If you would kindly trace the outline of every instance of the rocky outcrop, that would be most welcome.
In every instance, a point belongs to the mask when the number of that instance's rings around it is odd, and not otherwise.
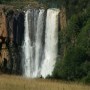
[[[61,30],[65,29],[66,25],[67,25],[66,18],[66,10],[63,6],[61,9],[60,16],[60,26]]]
[[[4,13],[2,8],[0,8],[0,63],[2,63],[5,57],[8,61],[8,57],[9,59],[8,55],[9,57],[7,46],[6,48],[7,33],[7,30],[6,17]]]
[[[21,47],[24,35],[24,13],[21,11],[17,11],[12,9],[8,9],[8,11],[6,12],[3,11],[3,8],[0,8],[0,67],[4,72],[15,73],[17,74],[18,72],[18,74],[21,73],[21,52],[20,54],[21,50]]]
[[[16,11],[10,10],[7,14],[7,28],[9,41],[15,43],[13,44],[21,45],[22,43],[23,38],[24,36],[23,37],[24,33],[24,13],[21,11]]]
[[[16,11],[10,10],[7,14],[7,25],[8,39],[8,46],[10,57],[10,73],[20,73],[21,71],[21,65],[20,67],[21,63],[21,49],[22,43],[24,36],[24,13],[21,11]]]
[[[6,22],[6,18],[4,13],[2,9],[0,11],[0,36],[5,37],[7,37],[7,31]]]

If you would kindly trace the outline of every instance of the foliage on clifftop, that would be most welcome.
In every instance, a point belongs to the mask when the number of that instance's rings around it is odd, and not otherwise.
[[[28,6],[36,8],[42,7],[46,7],[46,5],[45,5],[41,3],[41,4],[35,0],[0,0],[0,4],[9,5],[13,6],[18,9],[22,9]]]

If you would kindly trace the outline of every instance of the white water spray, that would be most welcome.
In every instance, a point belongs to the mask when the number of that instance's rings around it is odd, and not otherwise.
[[[25,39],[23,48],[24,56],[24,67],[23,65],[24,70],[22,71],[24,71],[24,75],[27,77],[31,76],[30,75],[30,54],[31,54],[30,50],[31,52],[30,48],[31,40],[30,42],[29,32],[28,19],[29,12],[28,10],[25,14],[25,36],[24,34]]]
[[[45,38],[45,57],[44,61],[42,65],[42,69],[41,74],[44,78],[49,75],[51,76],[52,75],[52,71],[53,71],[57,56],[57,51],[58,37],[58,18],[59,10],[57,9],[48,9],[47,13],[46,22],[46,28],[45,35],[46,33]]]
[[[23,53],[24,53],[23,60],[23,70],[24,76],[33,78],[42,76],[43,77],[45,78],[46,76],[51,75],[52,75],[52,72],[56,61],[57,55],[57,51],[58,35],[58,16],[60,11],[57,9],[49,9],[47,10],[46,25],[45,24],[45,10],[42,9],[38,10],[32,10],[34,9],[26,11],[25,16],[25,33],[24,38]],[[42,57],[45,56],[45,58]],[[46,26],[45,28],[43,27]]]

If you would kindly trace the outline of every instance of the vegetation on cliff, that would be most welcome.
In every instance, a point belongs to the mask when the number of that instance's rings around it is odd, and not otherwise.
[[[82,9],[77,12],[79,13],[72,13],[68,19],[67,26],[65,29],[60,31],[60,36],[59,34],[60,38],[59,44],[61,51],[63,48],[62,58],[59,58],[59,61],[58,59],[53,73],[53,75],[56,79],[57,78],[68,80],[77,80],[82,81],[86,83],[90,83],[90,9],[87,5],[89,4],[86,4],[86,8],[82,7]],[[87,0],[82,0],[85,1]]]

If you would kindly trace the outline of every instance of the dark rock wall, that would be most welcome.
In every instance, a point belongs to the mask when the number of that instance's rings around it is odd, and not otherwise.
[[[22,70],[21,69],[21,53],[22,55],[21,51],[22,45],[23,42],[22,42],[24,38],[24,12],[20,11],[9,10],[6,14],[6,16],[4,13],[6,20],[6,26],[4,27],[8,28],[3,30],[5,31],[6,30],[7,35],[3,34],[4,37],[0,36],[1,43],[0,41],[1,48],[0,55],[1,56],[0,61],[1,62],[0,67],[2,72],[15,74],[21,74]],[[8,53],[7,54],[8,59],[7,57],[6,59],[6,55],[3,56],[2,51],[3,51],[4,54]],[[3,25],[5,25],[4,22]],[[2,55],[3,57],[3,58],[2,60]]]
[[[24,36],[23,37],[24,33],[24,13],[22,12],[18,13],[18,12],[15,14],[14,15],[13,28],[13,32],[14,44],[21,45],[22,43],[23,38]]]
[[[9,13],[8,11],[7,18],[7,23],[8,27],[7,25],[8,29],[7,28],[8,32],[8,48],[10,56],[10,73],[20,74],[21,72],[21,51],[22,43],[24,36],[24,13],[20,11],[10,11]]]

